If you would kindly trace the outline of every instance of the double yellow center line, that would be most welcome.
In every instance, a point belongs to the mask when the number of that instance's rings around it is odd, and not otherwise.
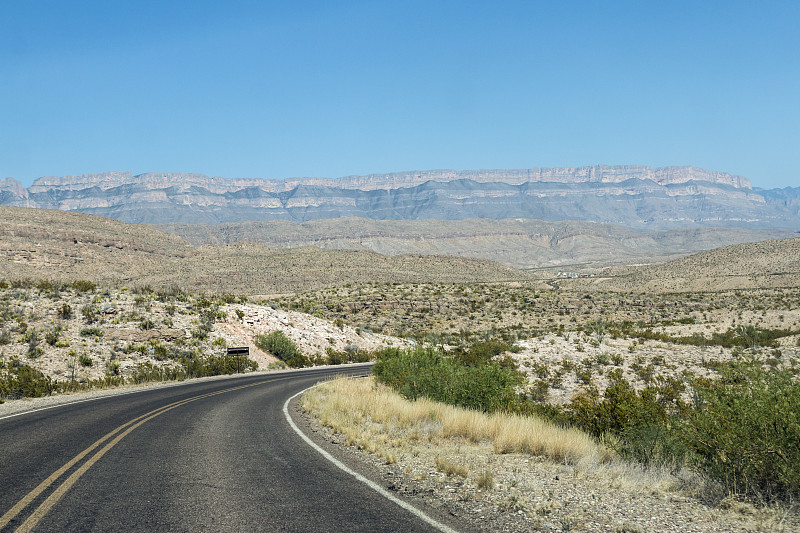
[[[48,477],[26,495],[0,518],[0,529],[4,528],[14,519],[32,502],[40,496],[64,474],[93,452],[100,448],[53,491],[30,515],[15,531],[19,533],[26,533],[31,531],[41,520],[45,515],[83,475],[95,463],[126,436],[144,423],[173,409],[198,400],[275,381],[280,381],[289,378],[278,378],[230,388],[181,400],[156,409],[122,424],[96,441]]]

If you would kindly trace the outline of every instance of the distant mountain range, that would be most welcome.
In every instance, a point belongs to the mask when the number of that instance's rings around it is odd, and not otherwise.
[[[226,222],[284,220],[298,222],[356,216],[376,220],[459,220],[471,218],[498,219],[518,218],[551,221],[577,220],[620,225],[630,228],[651,230],[713,226],[800,229],[800,187],[768,190],[752,188],[748,178],[689,166],[652,168],[642,165],[506,170],[438,170],[330,178],[256,179],[230,179],[178,173],[152,173],[133,176],[130,172],[111,172],[74,176],[38,178],[28,189],[12,177],[0,180],[0,205],[66,210],[99,215],[127,222],[150,224],[185,223],[219,224]]]

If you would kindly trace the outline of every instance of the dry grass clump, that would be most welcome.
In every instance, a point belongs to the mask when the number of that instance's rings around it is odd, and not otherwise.
[[[484,490],[493,488],[495,483],[494,476],[492,472],[488,469],[484,469],[477,477],[477,487]]]
[[[371,379],[359,380],[340,378],[323,384],[305,394],[302,401],[303,408],[315,413],[323,424],[344,435],[347,441],[370,451],[378,450],[399,439],[401,432],[408,433],[410,441],[425,438],[431,441],[439,437],[461,437],[473,443],[490,442],[496,453],[522,453],[545,457],[557,462],[578,463],[588,462],[595,463],[607,461],[612,456],[586,434],[574,429],[566,429],[541,419],[501,413],[488,414],[451,406],[425,399],[409,401]]]
[[[450,476],[458,476],[464,478],[468,476],[469,469],[465,466],[457,463],[451,460],[441,456],[436,456],[435,460],[436,470]]]

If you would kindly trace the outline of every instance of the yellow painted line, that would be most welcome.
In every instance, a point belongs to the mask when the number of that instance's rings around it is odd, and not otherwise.
[[[41,504],[33,512],[23,524],[16,529],[17,532],[30,532],[44,516],[64,495],[86,471],[121,440],[131,432],[146,422],[168,411],[191,402],[217,395],[263,384],[289,379],[288,377],[264,381],[230,388],[178,401],[151,411],[119,426],[96,441],[56,471],[26,495],[15,505],[0,518],[0,530],[4,527],[35,499],[38,497],[62,475],[94,450],[118,433],[123,431],[96,453],[71,475]]]
[[[89,453],[115,434],[144,417],[145,417],[165,407],[163,407],[145,414],[118,427],[99,439],[52,474],[24,497],[13,507],[0,518],[0,529],[4,527],[25,507],[69,469],[82,459]]]

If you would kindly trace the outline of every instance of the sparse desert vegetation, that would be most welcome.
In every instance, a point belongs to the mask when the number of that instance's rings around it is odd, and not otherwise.
[[[337,325],[299,313],[276,310],[241,297],[226,296],[188,295],[177,289],[157,291],[149,287],[103,289],[87,279],[66,283],[46,280],[0,281],[0,400],[153,381],[175,380],[252,370],[369,361],[377,350],[393,345],[404,346],[404,341],[359,331],[342,323]],[[228,346],[250,346],[251,358],[227,357]],[[259,338],[282,336],[283,344],[259,346]],[[286,347],[293,347],[292,357],[287,357]]]
[[[557,279],[538,272],[540,280],[489,262],[437,257],[384,257],[373,254],[312,249],[278,251],[246,244],[197,251],[175,237],[148,230],[134,236],[134,226],[76,214],[39,213],[26,225],[10,217],[25,211],[0,211],[10,222],[0,227],[5,248],[0,281],[0,399],[232,372],[243,366],[225,355],[227,346],[250,346],[251,358],[243,367],[265,369],[378,360],[369,391],[317,389],[327,400],[307,403],[310,410],[345,409],[343,421],[321,414],[342,434],[330,438],[369,450],[403,491],[431,490],[448,505],[492,529],[607,530],[785,530],[797,529],[799,411],[800,323],[797,240],[726,249],[658,266],[610,270],[593,278]],[[386,419],[372,412],[382,401],[418,413],[408,421],[396,411]],[[339,402],[337,395],[361,396],[373,394],[358,408]],[[335,387],[362,387],[366,382],[349,381]],[[580,452],[565,445],[580,442]],[[636,508],[636,517],[621,513]]]

